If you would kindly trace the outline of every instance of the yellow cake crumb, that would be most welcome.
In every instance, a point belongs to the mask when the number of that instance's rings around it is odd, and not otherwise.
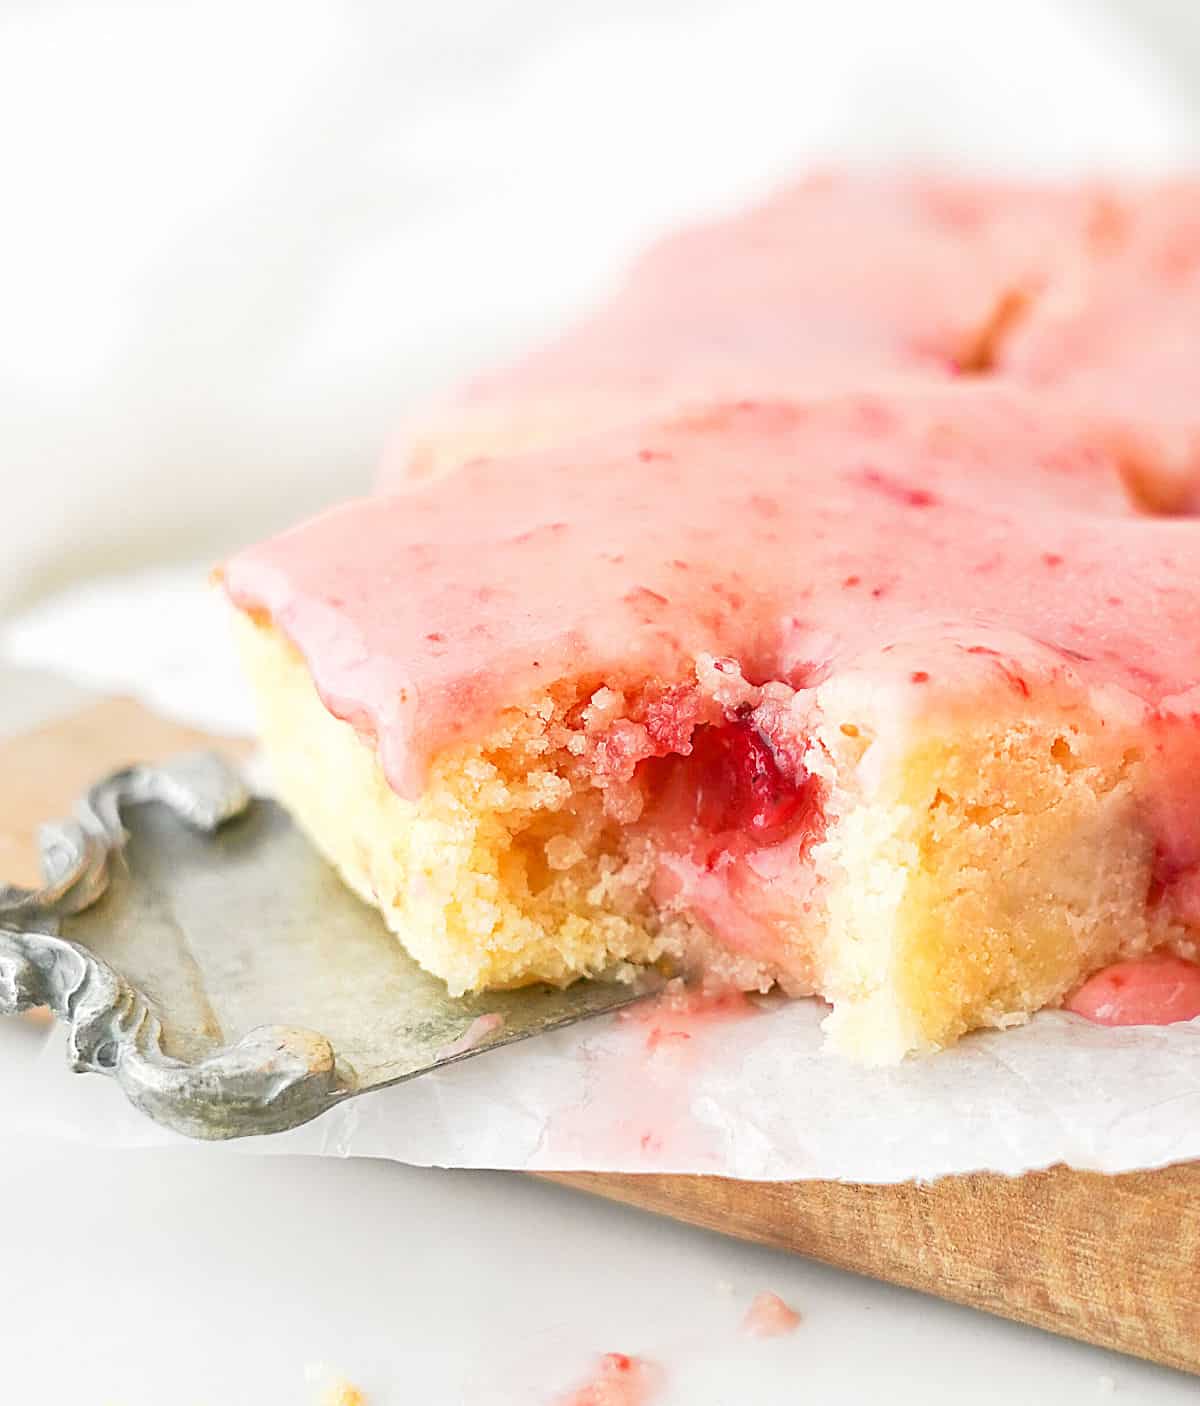
[[[330,1384],[320,1398],[320,1406],[367,1406],[367,1398],[361,1389],[345,1380],[339,1380]]]
[[[264,745],[280,797],[351,887],[379,910],[413,956],[457,993],[545,981],[560,984],[628,962],[645,966],[677,946],[648,901],[649,869],[644,857],[624,851],[620,831],[599,794],[562,774],[571,758],[561,737],[547,755],[556,722],[573,701],[539,699],[505,719],[486,744],[438,759],[419,802],[403,799],[388,785],[371,746],[323,707],[296,652],[273,629],[238,618],[245,663],[257,696]]]

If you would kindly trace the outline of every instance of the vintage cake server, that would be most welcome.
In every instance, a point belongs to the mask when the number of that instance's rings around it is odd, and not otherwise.
[[[457,999],[409,958],[376,913],[351,894],[274,801],[251,797],[228,761],[205,752],[119,772],[93,786],[72,819],[44,826],[39,836],[45,885],[36,891],[0,885],[0,1014],[46,1006],[69,1027],[68,1050],[75,1070],[110,1074],[139,1109],[176,1131],[208,1140],[271,1133],[304,1123],[350,1097],[417,1076],[441,1065],[627,1005],[658,984],[652,974],[633,984],[593,979],[562,990],[545,986]]]

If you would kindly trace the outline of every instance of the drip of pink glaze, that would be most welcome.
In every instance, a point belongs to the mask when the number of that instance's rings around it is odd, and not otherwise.
[[[1067,1009],[1096,1023],[1111,1026],[1144,1025],[1167,1025],[1200,1017],[1200,965],[1169,954],[1157,954],[1142,959],[1117,963],[1105,968],[1088,979],[1066,1002]]]
[[[1195,690],[1152,721],[1151,734],[1157,762],[1167,783],[1159,792],[1150,818],[1157,841],[1150,904],[1169,902],[1181,920],[1200,929],[1200,807],[1196,800],[1195,778],[1200,770],[1200,689]]]
[[[649,1026],[644,1047],[648,1053],[671,1050],[681,1052],[700,1029],[757,1015],[758,1009],[742,990],[730,987],[689,986],[678,978],[668,983],[663,992],[653,999],[640,1002],[618,1013],[617,1019],[622,1022]]]
[[[434,1058],[440,1062],[471,1051],[479,1047],[488,1037],[502,1029],[505,1023],[503,1015],[493,1012],[477,1017],[460,1037],[438,1049]]]
[[[614,1019],[620,1041],[589,1065],[588,1087],[580,1102],[553,1119],[531,1163],[539,1171],[579,1167],[581,1149],[594,1158],[599,1129],[605,1157],[615,1165],[652,1171],[667,1163],[719,1170],[724,1154],[720,1138],[692,1109],[692,1094],[697,1072],[723,1055],[719,1034],[720,1026],[760,1014],[756,1005],[740,990],[690,988],[676,978],[658,996],[618,1012]]]
[[[619,1353],[608,1353],[601,1357],[590,1379],[564,1397],[557,1398],[554,1406],[649,1406],[662,1389],[664,1373],[657,1363]]]
[[[790,1334],[799,1324],[802,1316],[772,1291],[762,1291],[753,1300],[742,1321],[742,1331],[752,1337],[769,1338]]]

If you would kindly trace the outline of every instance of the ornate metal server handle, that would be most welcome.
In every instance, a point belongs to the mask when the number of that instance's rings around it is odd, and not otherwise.
[[[250,799],[238,775],[215,754],[187,756],[162,767],[137,766],[116,773],[90,789],[75,818],[43,826],[39,838],[45,882],[39,890],[0,887],[0,1013],[14,1013],[44,1005],[69,1026],[68,1049],[74,1070],[113,1075],[134,1105],[169,1127],[196,1137],[221,1138],[282,1130],[318,1116],[348,1091],[327,1038],[311,1031],[285,1026],[265,1026],[250,1032],[231,1046],[193,1063],[169,1056],[162,1047],[162,1024],[152,1002],[95,953],[58,935],[63,919],[91,907],[108,889],[111,864],[127,840],[120,812],[124,805],[154,801],[165,805],[181,822],[207,833],[246,810]]]

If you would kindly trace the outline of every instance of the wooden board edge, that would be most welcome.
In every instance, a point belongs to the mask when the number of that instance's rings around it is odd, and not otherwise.
[[[832,1182],[750,1183],[714,1177],[577,1173],[549,1174],[553,1182],[736,1237],[802,1254],[816,1260],[1191,1373],[1200,1373],[1200,1163],[1113,1176],[1059,1167],[1014,1178],[990,1174],[948,1177],[929,1184],[865,1185]]]

